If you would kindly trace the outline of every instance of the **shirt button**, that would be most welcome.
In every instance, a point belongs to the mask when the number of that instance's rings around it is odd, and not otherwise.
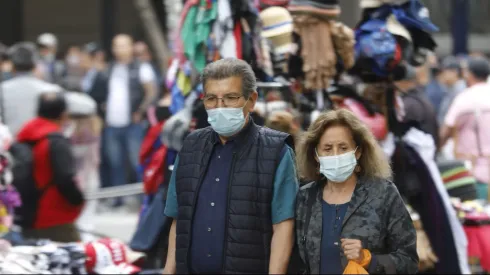
[[[211,233],[212,229],[210,227],[207,229],[209,233],[210,231]]]
[[[220,156],[218,156],[218,159],[220,159]]]
[[[207,254],[207,257],[211,257],[211,254]]]
[[[218,182],[221,180],[218,178],[215,179],[217,183]]]
[[[211,206],[215,206],[215,203],[213,202],[210,203]]]

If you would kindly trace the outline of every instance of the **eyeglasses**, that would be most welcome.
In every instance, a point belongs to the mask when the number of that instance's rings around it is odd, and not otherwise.
[[[204,104],[206,108],[216,108],[218,105],[219,100],[221,100],[224,106],[227,107],[235,107],[239,104],[240,98],[244,96],[242,95],[226,95],[220,98],[215,96],[209,95],[211,96],[206,96],[202,99]]]

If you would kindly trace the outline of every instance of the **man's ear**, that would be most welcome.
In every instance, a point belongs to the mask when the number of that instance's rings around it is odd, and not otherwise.
[[[250,96],[247,104],[247,108],[249,112],[251,112],[253,111],[258,98],[258,94],[255,90],[254,92],[252,92]]]

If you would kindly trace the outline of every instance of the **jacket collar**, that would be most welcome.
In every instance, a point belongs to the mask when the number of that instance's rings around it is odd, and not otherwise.
[[[323,221],[322,210],[323,192],[323,188],[326,182],[323,178],[310,188],[316,188],[316,199],[312,206],[311,213],[311,217],[309,226],[307,234],[310,238],[319,232],[322,232]],[[368,186],[370,185],[370,181],[364,178],[359,178],[355,189],[350,202],[348,204],[348,208],[343,220],[342,227],[343,228],[350,218],[363,203],[367,200],[368,196]],[[312,262],[310,265],[313,274],[317,267],[319,273],[319,262]],[[341,262],[344,269],[347,264],[347,260],[342,252]],[[342,232],[341,238],[349,238],[349,236],[344,236]],[[321,245],[316,243],[312,245]]]
[[[364,178],[359,178],[351,199],[348,204],[348,208],[343,220],[342,227],[343,227],[349,219],[360,206],[365,202],[368,197],[367,187],[370,181]],[[323,188],[327,182],[324,178],[317,182],[317,187],[318,189],[316,202],[314,205],[312,211],[312,218],[315,213],[319,213],[320,219],[322,216],[322,207],[321,207],[323,199]]]
[[[351,199],[349,203],[348,204],[348,208],[343,220],[342,225],[343,228],[345,225],[356,210],[365,202],[368,197],[367,190],[366,188],[368,184],[365,180],[366,179],[359,178],[357,184]],[[350,236],[343,236],[344,238],[348,238]]]

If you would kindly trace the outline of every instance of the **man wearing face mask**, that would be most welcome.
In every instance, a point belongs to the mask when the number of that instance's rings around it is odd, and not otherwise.
[[[174,219],[169,236],[169,247],[164,273],[172,274],[195,273],[255,273],[284,274],[287,269],[293,245],[294,211],[295,201],[298,185],[293,157],[291,137],[287,134],[257,126],[250,116],[258,96],[256,89],[256,79],[252,69],[246,62],[236,59],[223,59],[207,65],[202,75],[204,94],[203,102],[207,110],[209,127],[192,132],[187,137],[175,163],[168,193],[165,215]]]

